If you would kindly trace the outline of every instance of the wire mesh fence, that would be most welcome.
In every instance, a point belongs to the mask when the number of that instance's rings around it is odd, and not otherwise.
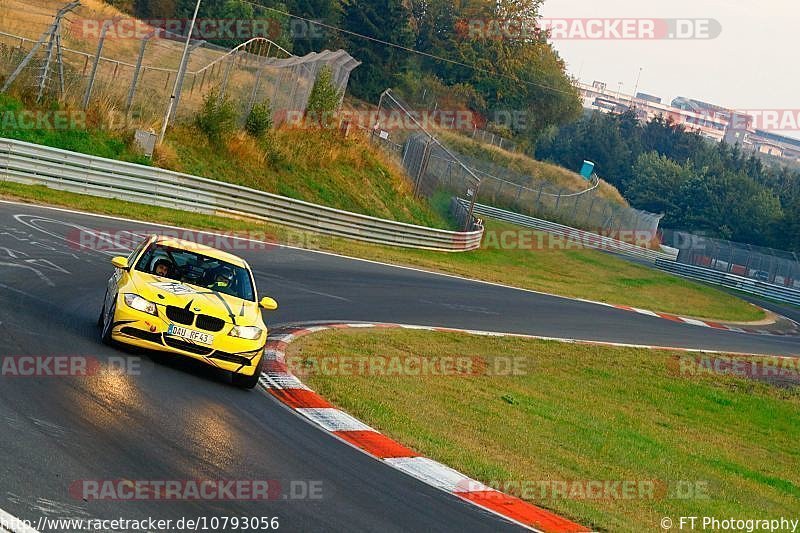
[[[40,101],[44,98],[58,99],[84,109],[98,106],[124,120],[134,120],[138,125],[154,128],[160,125],[179,74],[186,37],[158,27],[137,26],[137,31],[123,31],[126,21],[82,7],[77,2],[66,4],[40,0],[30,17],[24,15],[30,7],[17,0],[0,0],[0,75],[0,88],[34,96]],[[334,86],[344,95],[350,73],[360,63],[342,50],[311,53],[301,57],[295,56],[267,37],[253,36],[230,48],[197,39],[189,40],[187,66],[178,87],[174,117],[185,119],[197,112],[205,98],[213,91],[231,99],[242,121],[255,104],[269,101],[274,123],[278,124],[305,111],[314,82],[324,65],[330,67]]]
[[[642,235],[649,235],[648,241],[657,239],[658,224],[662,216],[634,209],[604,198],[599,191],[599,180],[587,181],[585,189],[576,191],[560,187],[552,182],[516,172],[490,162],[463,154],[438,137],[437,128],[455,129],[465,136],[470,136],[470,128],[460,128],[452,122],[444,124],[435,116],[427,115],[425,111],[417,111],[391,91],[387,91],[382,99],[372,136],[375,141],[390,149],[402,144],[401,162],[414,183],[414,193],[426,196],[442,191],[497,207],[579,228],[588,229],[628,241],[643,242]]]
[[[710,268],[719,271],[751,278],[756,280],[800,289],[800,264],[796,255],[790,252],[692,234],[680,231],[664,230],[664,239],[666,243],[679,250],[677,262]]]

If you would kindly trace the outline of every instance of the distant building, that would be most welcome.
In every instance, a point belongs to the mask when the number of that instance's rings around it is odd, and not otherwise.
[[[660,104],[662,100],[660,97],[653,96],[645,93],[639,92],[635,95],[637,100],[645,101],[653,103]]]
[[[800,140],[753,128],[754,118],[747,114],[711,103],[685,97],[676,97],[669,105],[662,103],[662,99],[639,91],[635,97],[618,91],[608,91],[606,83],[595,80],[591,85],[579,83],[578,88],[585,108],[608,113],[620,114],[633,109],[639,119],[644,122],[659,116],[713,141],[740,145],[742,149],[792,160],[800,161]]]

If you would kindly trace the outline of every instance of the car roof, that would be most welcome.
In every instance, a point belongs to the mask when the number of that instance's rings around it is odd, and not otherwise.
[[[212,247],[195,242],[164,236],[156,236],[155,242],[161,245],[170,247],[199,253],[205,256],[221,260],[240,267],[247,267],[246,262],[239,257]]]

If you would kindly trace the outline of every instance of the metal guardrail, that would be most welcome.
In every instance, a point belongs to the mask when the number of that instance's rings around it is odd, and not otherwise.
[[[469,232],[457,232],[392,221],[336,209],[223,182],[161,169],[82,154],[10,139],[0,139],[0,179],[27,184],[38,184],[65,191],[203,213],[253,218],[314,232],[386,245],[454,252],[474,250],[480,247],[483,229]]]
[[[573,241],[583,246],[633,258],[649,262],[654,262],[658,260],[674,261],[677,255],[677,251],[670,253],[651,250],[609,237],[517,213],[481,204],[476,203],[474,209],[475,215],[490,217],[522,226],[554,234]],[[465,206],[468,202],[464,199],[458,199]]]
[[[699,266],[658,259],[655,263],[656,268],[683,277],[729,288],[791,304],[800,305],[800,290],[764,282],[741,276]]]

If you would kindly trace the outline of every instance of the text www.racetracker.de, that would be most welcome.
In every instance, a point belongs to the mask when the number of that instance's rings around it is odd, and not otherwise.
[[[16,519],[8,521],[0,521],[0,530],[17,531],[28,531],[33,528],[42,533],[52,531],[127,531],[218,531],[222,530],[235,531],[258,531],[277,530],[280,526],[279,516],[199,516],[190,518],[184,517],[177,519],[158,519],[150,517],[139,519],[128,519],[122,518],[110,519],[62,518],[40,517],[36,520],[24,520]]]

